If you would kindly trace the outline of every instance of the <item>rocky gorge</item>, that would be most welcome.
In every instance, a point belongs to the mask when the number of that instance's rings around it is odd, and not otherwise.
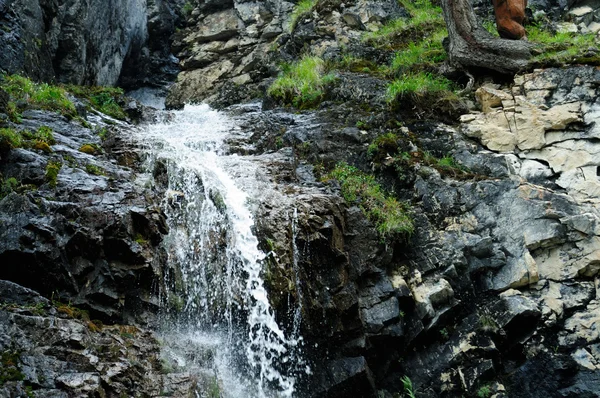
[[[245,193],[261,258],[261,280],[268,293],[268,311],[281,329],[287,353],[269,363],[295,384],[291,393],[271,379],[255,396],[410,397],[598,397],[600,381],[598,150],[600,110],[600,75],[597,46],[588,46],[567,65],[542,60],[512,77],[479,72],[473,91],[451,101],[415,97],[389,101],[387,76],[377,66],[391,63],[397,48],[376,45],[364,36],[394,21],[415,18],[410,3],[393,1],[319,1],[301,14],[297,3],[284,1],[201,1],[189,3],[155,1],[102,3],[0,1],[2,17],[0,69],[7,74],[22,73],[36,80],[95,85],[160,86],[180,71],[166,98],[166,108],[181,109],[186,103],[205,102],[222,111],[203,125],[209,141],[185,143],[193,149],[213,145],[217,129],[225,134],[216,153],[234,166],[226,170]],[[28,145],[1,144],[2,198],[0,202],[0,331],[0,392],[4,397],[236,396],[215,364],[218,354],[205,346],[183,355],[198,367],[184,366],[176,352],[192,340],[170,343],[160,327],[205,317],[212,323],[240,323],[235,334],[247,334],[245,322],[257,300],[257,286],[232,285],[232,299],[217,294],[205,304],[198,304],[240,260],[231,257],[229,222],[236,217],[235,192],[211,183],[209,174],[179,182],[181,171],[152,153],[150,125],[173,126],[188,111],[156,111],[122,95],[113,98],[124,113],[115,119],[95,107],[95,95],[67,94],[75,109],[66,115],[23,100],[15,102],[19,115],[10,106],[12,92],[5,87],[0,92],[1,127],[17,131]],[[298,61],[307,53],[321,57],[335,76],[309,109],[270,90],[279,72],[277,63]],[[530,3],[530,17],[559,30],[600,37],[600,3],[592,1],[566,4]],[[387,232],[371,209],[382,191],[410,212],[410,232]],[[192,251],[179,253],[172,237],[199,220],[211,225],[206,247],[191,241]],[[177,268],[188,259],[210,262],[205,282]],[[264,369],[248,363],[235,370],[252,382]],[[181,222],[179,209],[190,209],[197,200],[203,211]],[[47,148],[29,135],[51,130]],[[488,5],[473,4],[483,20],[491,13]],[[428,33],[419,34],[407,29],[408,40],[416,42]],[[463,85],[466,77],[452,71],[447,74]],[[348,189],[352,176],[361,182],[354,192]],[[97,18],[99,8],[115,17]],[[251,270],[244,268],[239,278],[250,278]],[[173,130],[165,142],[179,139]]]

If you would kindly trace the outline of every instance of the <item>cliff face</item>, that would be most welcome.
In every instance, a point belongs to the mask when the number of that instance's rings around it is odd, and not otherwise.
[[[168,38],[174,30],[176,15],[172,8],[174,3],[160,0],[148,2],[140,0],[117,0],[84,2],[77,0],[64,1],[46,0],[3,0],[0,4],[0,23],[3,27],[0,33],[0,43],[5,50],[0,56],[0,70],[10,73],[22,73],[37,79],[48,81],[54,79],[63,82],[78,84],[115,85],[121,77],[124,65],[138,65],[153,58],[153,64],[129,73],[136,82],[149,78],[151,73],[167,75],[174,72],[168,66],[174,67],[169,59]],[[131,83],[131,76],[127,82]]]

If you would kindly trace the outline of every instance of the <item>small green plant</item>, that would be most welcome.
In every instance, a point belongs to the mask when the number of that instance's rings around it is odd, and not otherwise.
[[[11,178],[4,179],[0,178],[0,199],[3,198],[8,195],[12,192],[15,191],[20,184],[18,180],[13,177],[9,177]]]
[[[295,7],[291,15],[291,25],[292,31],[297,24],[301,16],[313,10],[313,9],[317,2],[317,0],[300,0]]]
[[[21,134],[17,131],[11,128],[0,128],[0,150],[7,150],[22,147],[23,143],[23,138]]]
[[[401,382],[402,382],[404,391],[409,398],[416,398],[414,392],[414,390],[412,382],[410,378],[406,375],[402,377]]]
[[[477,397],[480,398],[487,398],[491,397],[492,393],[492,391],[489,385],[484,385],[479,388],[477,392]]]
[[[100,167],[93,164],[87,164],[85,167],[87,172],[90,174],[99,176],[104,175],[105,175],[105,170]]]
[[[394,132],[389,132],[384,134],[377,137],[369,146],[367,150],[367,153],[370,158],[374,158],[378,155],[386,156],[388,154],[395,154],[398,150],[399,147],[398,142],[399,138]]]
[[[380,185],[376,182],[374,177],[360,171],[356,168],[344,163],[340,163],[326,177],[338,180],[341,186],[341,193],[345,200],[349,203],[358,205],[367,217],[377,226],[377,230],[383,238],[395,235],[405,236],[409,236],[414,232],[414,227],[408,204],[401,202],[390,196],[385,195]]]
[[[215,376],[211,382],[208,393],[209,397],[210,398],[220,398],[221,396],[221,391],[218,380]]]
[[[481,331],[494,333],[498,331],[499,327],[495,320],[490,315],[484,314],[479,316],[478,327]]]
[[[321,58],[312,56],[305,56],[299,61],[292,64],[283,66],[283,72],[268,89],[268,92],[272,97],[280,100],[287,104],[292,104],[298,108],[309,108],[317,105],[325,98],[325,87],[335,80],[334,74],[326,74],[325,63]]]
[[[181,10],[183,15],[187,17],[189,17],[194,9],[194,7],[188,0],[183,6]]]
[[[59,172],[62,167],[62,163],[58,161],[49,161],[46,167],[45,179],[50,187],[56,187],[57,183],[57,179]]]
[[[449,339],[449,333],[447,329],[448,328],[442,328],[439,332],[442,339],[447,340]]]

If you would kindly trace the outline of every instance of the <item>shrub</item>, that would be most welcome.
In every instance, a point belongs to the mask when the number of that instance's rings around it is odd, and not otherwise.
[[[298,108],[307,108],[316,106],[324,99],[325,93],[325,86],[333,81],[335,78],[333,74],[325,74],[325,67],[324,62],[320,57],[306,56],[299,61],[290,65],[284,65],[282,75],[276,79],[274,83],[269,87],[268,93],[273,97],[282,101],[287,104],[292,104]]]
[[[328,178],[332,178],[338,180],[341,186],[341,193],[345,200],[349,203],[358,205],[366,216],[370,220],[376,225],[378,231],[382,237],[390,237],[395,235],[408,236],[412,234],[414,230],[414,226],[410,213],[409,205],[398,201],[393,197],[385,195],[380,185],[376,182],[374,177],[360,171],[356,168],[344,163],[340,163],[328,174]]]

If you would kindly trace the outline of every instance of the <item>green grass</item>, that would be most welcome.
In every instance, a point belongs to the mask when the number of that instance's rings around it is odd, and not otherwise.
[[[401,3],[412,17],[408,18],[400,18],[387,23],[377,31],[367,33],[362,37],[376,46],[380,46],[396,48],[405,44],[416,41],[420,38],[426,37],[433,31],[445,27],[442,10],[439,6],[435,6],[428,0],[417,0],[413,2],[409,0],[401,0]]]
[[[445,30],[439,29],[425,39],[419,42],[408,43],[408,46],[396,52],[392,62],[392,69],[400,72],[417,68],[429,67],[447,60],[447,54],[442,45],[442,40],[447,34]]]
[[[69,85],[65,87],[77,97],[88,100],[92,108],[116,119],[124,120],[128,117],[119,104],[119,101],[123,99],[124,94],[123,90],[120,88],[96,86],[79,86]]]
[[[28,107],[58,112],[70,118],[76,117],[76,110],[72,101],[68,98],[66,90],[62,87],[50,85],[45,83],[36,83],[29,79],[18,75],[4,75],[0,81],[0,87],[6,91],[10,96],[9,109],[9,113],[12,113],[11,119],[15,120],[20,118],[17,104],[24,101]]]
[[[383,238],[397,236],[410,236],[414,231],[414,227],[410,212],[410,208],[408,204],[400,202],[394,198],[385,194],[383,190],[372,175],[367,174],[360,171],[356,168],[344,163],[339,163],[325,178],[335,179],[339,181],[342,195],[346,201],[350,204],[358,205],[366,216],[370,220],[375,224],[379,233]]]
[[[395,80],[388,86],[387,95],[387,99],[388,103],[392,103],[398,99],[402,99],[409,98],[413,100],[428,97],[432,95],[440,96],[452,94],[452,82],[444,77],[434,75],[430,73],[422,72],[417,73],[412,73],[404,75],[400,78]]]
[[[17,131],[11,128],[0,128],[0,150],[8,150],[16,148],[22,147],[23,143],[23,138],[21,134]]]
[[[325,87],[336,79],[333,74],[326,74],[325,62],[320,58],[312,56],[304,56],[300,61],[283,66],[283,72],[268,89],[268,94],[286,104],[291,104],[300,109],[315,107],[325,98]]]
[[[291,29],[293,30],[302,15],[311,11],[312,11],[318,0],[300,0],[295,7],[291,15]]]
[[[535,56],[533,61],[537,63],[555,65],[561,65],[573,63],[588,63],[600,65],[600,56],[596,55],[588,59],[585,54],[588,48],[597,46],[597,40],[595,34],[563,33],[554,33],[546,29],[534,25],[526,27],[529,41],[538,45],[540,54]]]
[[[18,180],[16,178],[12,177],[11,178],[3,179],[0,175],[0,199],[3,198],[18,188],[20,184]]]

